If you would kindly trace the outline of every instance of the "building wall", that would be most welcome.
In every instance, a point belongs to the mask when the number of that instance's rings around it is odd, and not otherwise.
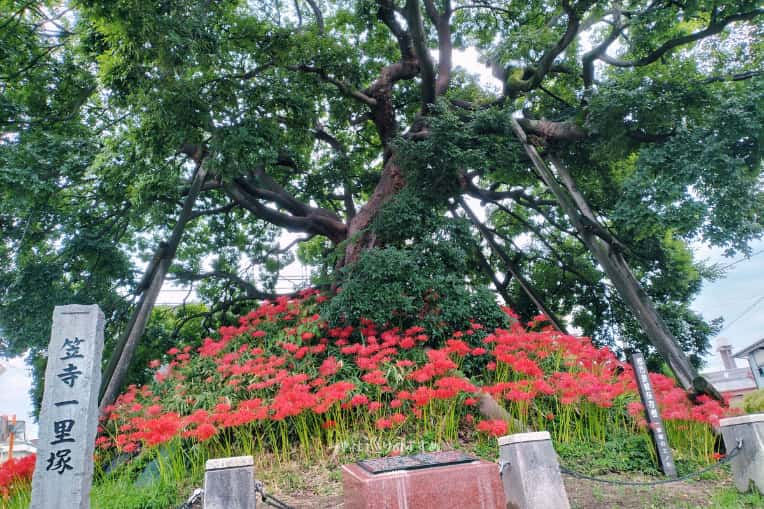
[[[26,442],[14,442],[13,457],[17,459],[31,455],[36,453],[36,447]],[[9,446],[8,442],[0,443],[0,464],[8,459],[8,452]]]

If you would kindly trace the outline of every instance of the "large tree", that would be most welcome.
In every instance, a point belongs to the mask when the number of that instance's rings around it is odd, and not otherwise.
[[[525,316],[542,310],[561,328],[574,325],[601,342],[623,347],[655,348],[688,389],[717,324],[709,324],[688,307],[704,279],[719,274],[694,260],[688,246],[695,241],[746,253],[748,242],[762,234],[762,33],[764,14],[757,1],[532,1],[495,3],[447,0],[279,1],[81,1],[69,2],[3,1],[0,22],[0,228],[4,234],[0,248],[0,338],[6,355],[30,349],[34,360],[44,351],[51,306],[64,301],[100,302],[112,317],[109,340],[123,358],[109,367],[125,374],[165,276],[195,284],[219,320],[239,303],[270,296],[277,273],[293,256],[278,246],[281,235],[291,231],[303,262],[313,267],[318,283],[344,290],[326,314],[334,319],[354,319],[380,308],[368,304],[374,289],[416,317],[411,289],[428,310],[443,293],[471,303],[455,314],[476,313],[476,289],[489,283]],[[453,62],[464,49],[476,52],[502,86],[491,90]],[[456,277],[438,277],[438,267]],[[115,376],[111,396],[123,380]]]

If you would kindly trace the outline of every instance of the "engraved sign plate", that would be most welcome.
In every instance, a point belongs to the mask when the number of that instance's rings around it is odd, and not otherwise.
[[[375,474],[400,470],[409,470],[465,463],[478,460],[477,459],[458,451],[442,451],[444,452],[423,453],[407,456],[395,456],[358,461],[357,464],[370,473]]]

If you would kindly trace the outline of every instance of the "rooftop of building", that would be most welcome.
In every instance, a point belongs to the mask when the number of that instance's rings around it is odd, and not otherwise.
[[[762,338],[737,353],[733,354],[733,357],[738,358],[745,359],[752,352],[759,349],[764,349],[764,338]]]
[[[756,389],[756,384],[752,373],[749,367],[725,370],[702,373],[716,389],[721,392],[730,392]]]

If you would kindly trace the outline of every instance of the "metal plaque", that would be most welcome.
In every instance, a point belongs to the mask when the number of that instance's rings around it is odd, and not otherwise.
[[[466,463],[477,460],[477,458],[472,457],[458,451],[443,451],[445,452],[423,453],[407,456],[394,456],[358,461],[357,464],[372,474],[376,474],[400,470],[410,470]]]

